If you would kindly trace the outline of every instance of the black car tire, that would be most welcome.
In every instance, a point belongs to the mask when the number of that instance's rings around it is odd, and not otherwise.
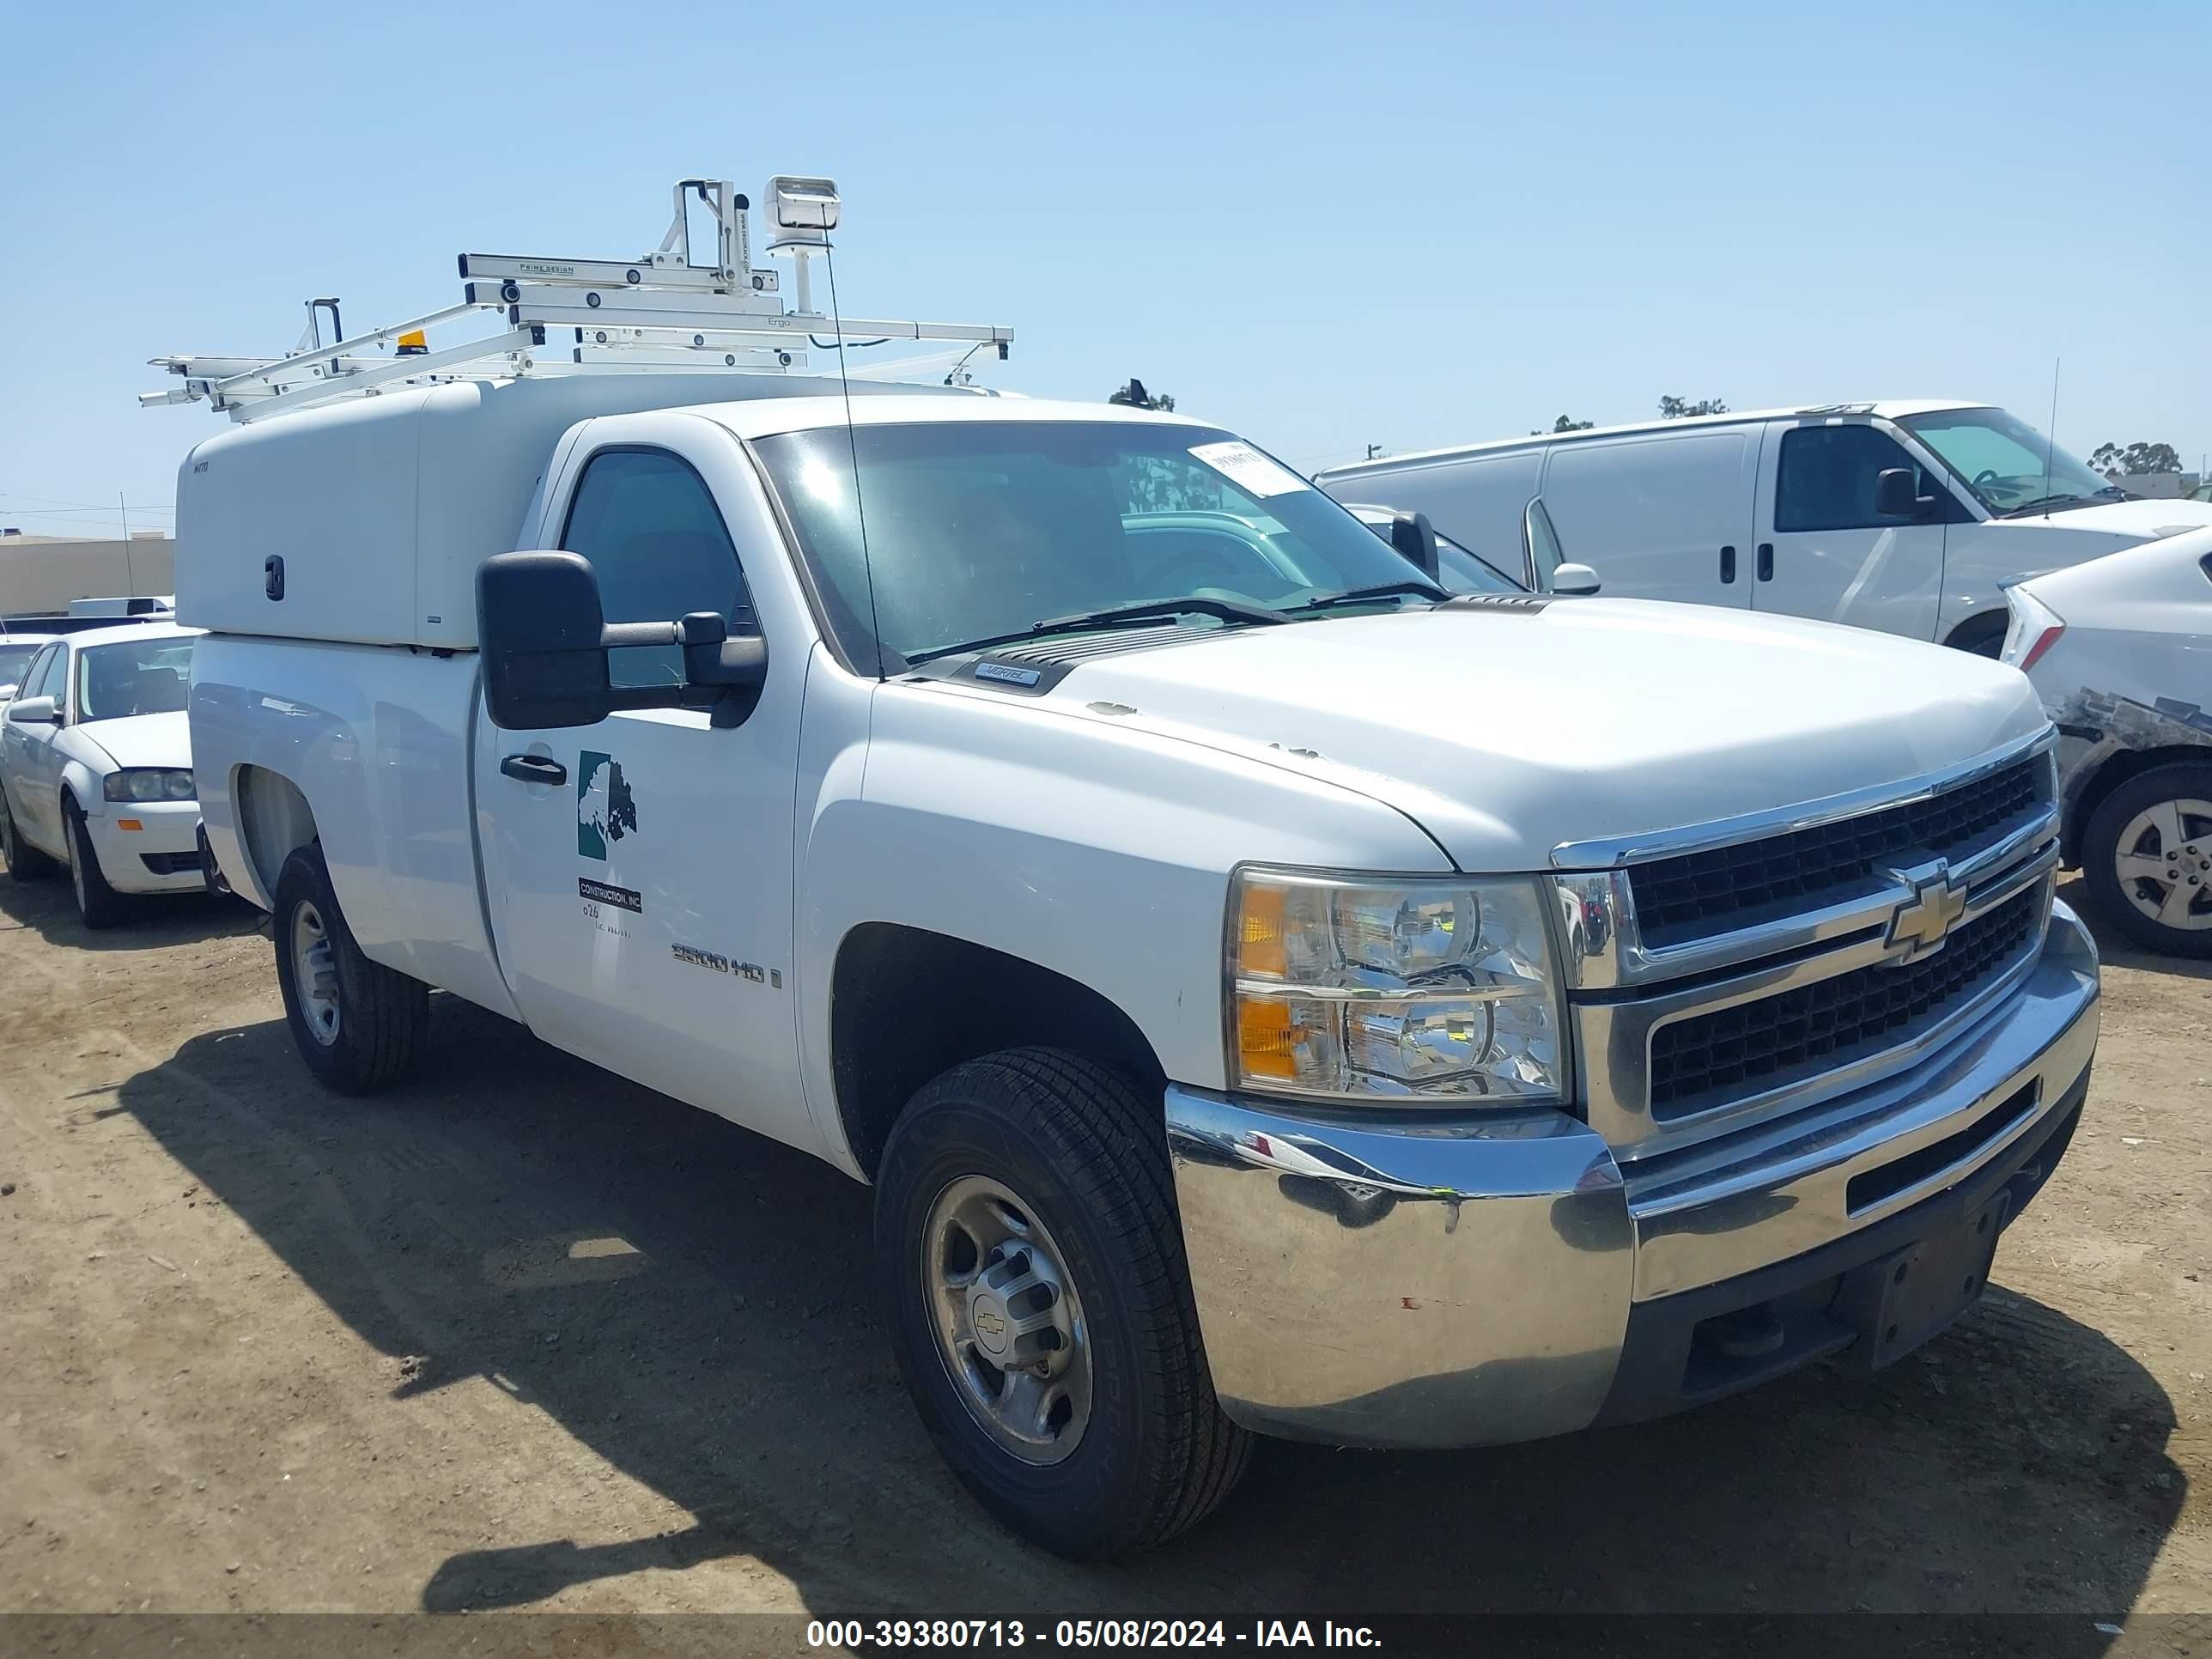
[[[1162,1109],[1120,1074],[1078,1054],[1023,1048],[955,1066],[919,1091],[891,1130],[876,1175],[876,1267],[900,1368],[929,1433],[955,1474],[1008,1528],[1058,1554],[1079,1559],[1104,1559],[1164,1541],[1202,1520],[1225,1499],[1249,1463],[1252,1437],[1226,1418],[1216,1399],[1204,1354],[1173,1194]],[[1049,1465],[1023,1461],[984,1427],[955,1377],[929,1288],[935,1248],[930,1221],[939,1199],[970,1176],[1003,1184],[1048,1232],[1079,1304],[1090,1372],[1088,1419],[1074,1447]]]

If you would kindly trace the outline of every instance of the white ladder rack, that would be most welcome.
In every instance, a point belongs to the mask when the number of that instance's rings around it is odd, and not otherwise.
[[[328,311],[333,336],[343,334],[336,299],[309,301],[309,327],[294,351],[274,358],[179,354],[150,360],[183,380],[183,387],[138,395],[142,407],[203,401],[240,422],[391,390],[459,380],[596,373],[778,373],[807,365],[806,349],[895,341],[944,341],[1006,357],[1013,332],[1006,326],[829,317],[811,308],[808,258],[826,248],[842,204],[830,180],[780,176],[769,180],[765,204],[777,231],[769,251],[795,255],[798,307],[785,310],[777,272],[751,265],[745,198],[729,180],[681,179],[673,186],[674,218],[659,247],[635,260],[617,261],[461,254],[462,302],[363,334],[321,341],[322,313]],[[501,331],[434,348],[428,334],[463,319],[489,317],[502,322]],[[695,260],[689,211],[696,199],[714,221],[711,259]]]

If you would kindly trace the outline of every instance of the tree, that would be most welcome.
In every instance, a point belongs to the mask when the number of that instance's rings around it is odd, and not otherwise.
[[[2183,469],[2180,457],[2172,446],[2164,443],[2131,443],[2125,447],[2109,442],[2100,446],[2089,459],[2093,469],[2107,477],[2169,473],[2179,473]]]
[[[1593,421],[1574,419],[1565,413],[1557,417],[1553,425],[1550,429],[1553,434],[1594,428],[1596,423]],[[1531,428],[1532,435],[1542,435],[1543,428]]]
[[[1110,394],[1108,400],[1109,404],[1171,412],[1175,408],[1175,400],[1171,394],[1149,394],[1141,380],[1133,377],[1125,386]]]
[[[1692,403],[1676,396],[1662,395],[1659,400],[1659,410],[1662,418],[1670,419],[1724,414],[1730,411],[1725,402],[1718,398],[1708,398]]]

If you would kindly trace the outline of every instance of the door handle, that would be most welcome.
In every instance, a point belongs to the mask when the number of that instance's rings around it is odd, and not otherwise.
[[[1724,545],[1720,550],[1720,564],[1719,568],[1720,581],[1724,585],[1733,584],[1736,577],[1736,549],[1732,545]]]
[[[1770,543],[1760,543],[1756,548],[1756,580],[1767,582],[1772,579],[1774,564],[1773,556],[1774,552],[1773,544]]]
[[[568,774],[562,764],[546,757],[526,754],[505,756],[501,762],[501,771],[507,776],[528,783],[544,785],[559,785],[566,781]]]

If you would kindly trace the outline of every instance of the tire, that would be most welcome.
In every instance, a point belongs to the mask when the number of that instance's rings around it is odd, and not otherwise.
[[[337,902],[319,842],[294,851],[282,866],[276,889],[271,929],[276,969],[288,1021],[304,1062],[323,1085],[342,1094],[366,1094],[398,1082],[416,1065],[428,1036],[428,991],[422,982],[371,961],[361,951]]]
[[[90,931],[109,928],[125,918],[129,910],[129,901],[112,889],[101,870],[83,815],[75,800],[64,793],[62,802],[64,838],[69,854],[68,864],[73,893],[83,926]]]
[[[1994,660],[2001,657],[2008,627],[2008,617],[2002,613],[1976,617],[1960,625],[1945,641],[1948,647]]]
[[[2100,917],[2131,939],[2152,951],[2187,957],[2212,957],[2212,764],[2185,763],[2157,766],[2119,783],[2094,810],[2084,832],[2080,857],[2090,896]],[[2186,906],[2180,923],[2151,913],[2169,893]],[[2131,860],[2134,871],[2159,873],[2123,876],[2122,859]]]
[[[1066,1051],[1026,1048],[960,1064],[922,1088],[892,1128],[877,1174],[874,1231],[877,1272],[900,1369],[927,1429],[954,1474],[985,1508],[1016,1533],[1065,1558],[1097,1560],[1162,1542],[1203,1519],[1225,1499],[1249,1463],[1253,1439],[1221,1412],[1206,1369],[1172,1192],[1161,1110],[1117,1073]],[[1073,1407],[1049,1443],[1012,1449],[1005,1430],[990,1427],[961,1377],[987,1375],[973,1358],[994,1314],[967,1303],[967,1348],[958,1350],[960,1316],[940,1315],[948,1266],[964,1268],[972,1237],[945,1221],[947,1205],[966,1213],[962,1196],[996,1186],[1030,1231],[983,1258],[994,1275],[1022,1267],[1040,1247],[1058,1290],[1051,1304],[1079,1334],[1073,1345],[1056,1339],[1043,1363],[1069,1355],[1058,1382],[1066,1392],[1079,1368],[1087,1406],[1076,1434]],[[997,1312],[1037,1311],[1018,1291]],[[996,1375],[1030,1387],[1030,1374],[1018,1364]],[[1018,1325],[1006,1343],[1028,1340]]]
[[[52,856],[31,846],[21,836],[7,799],[4,787],[0,787],[0,860],[4,860],[11,879],[21,883],[52,876],[57,866]]]

